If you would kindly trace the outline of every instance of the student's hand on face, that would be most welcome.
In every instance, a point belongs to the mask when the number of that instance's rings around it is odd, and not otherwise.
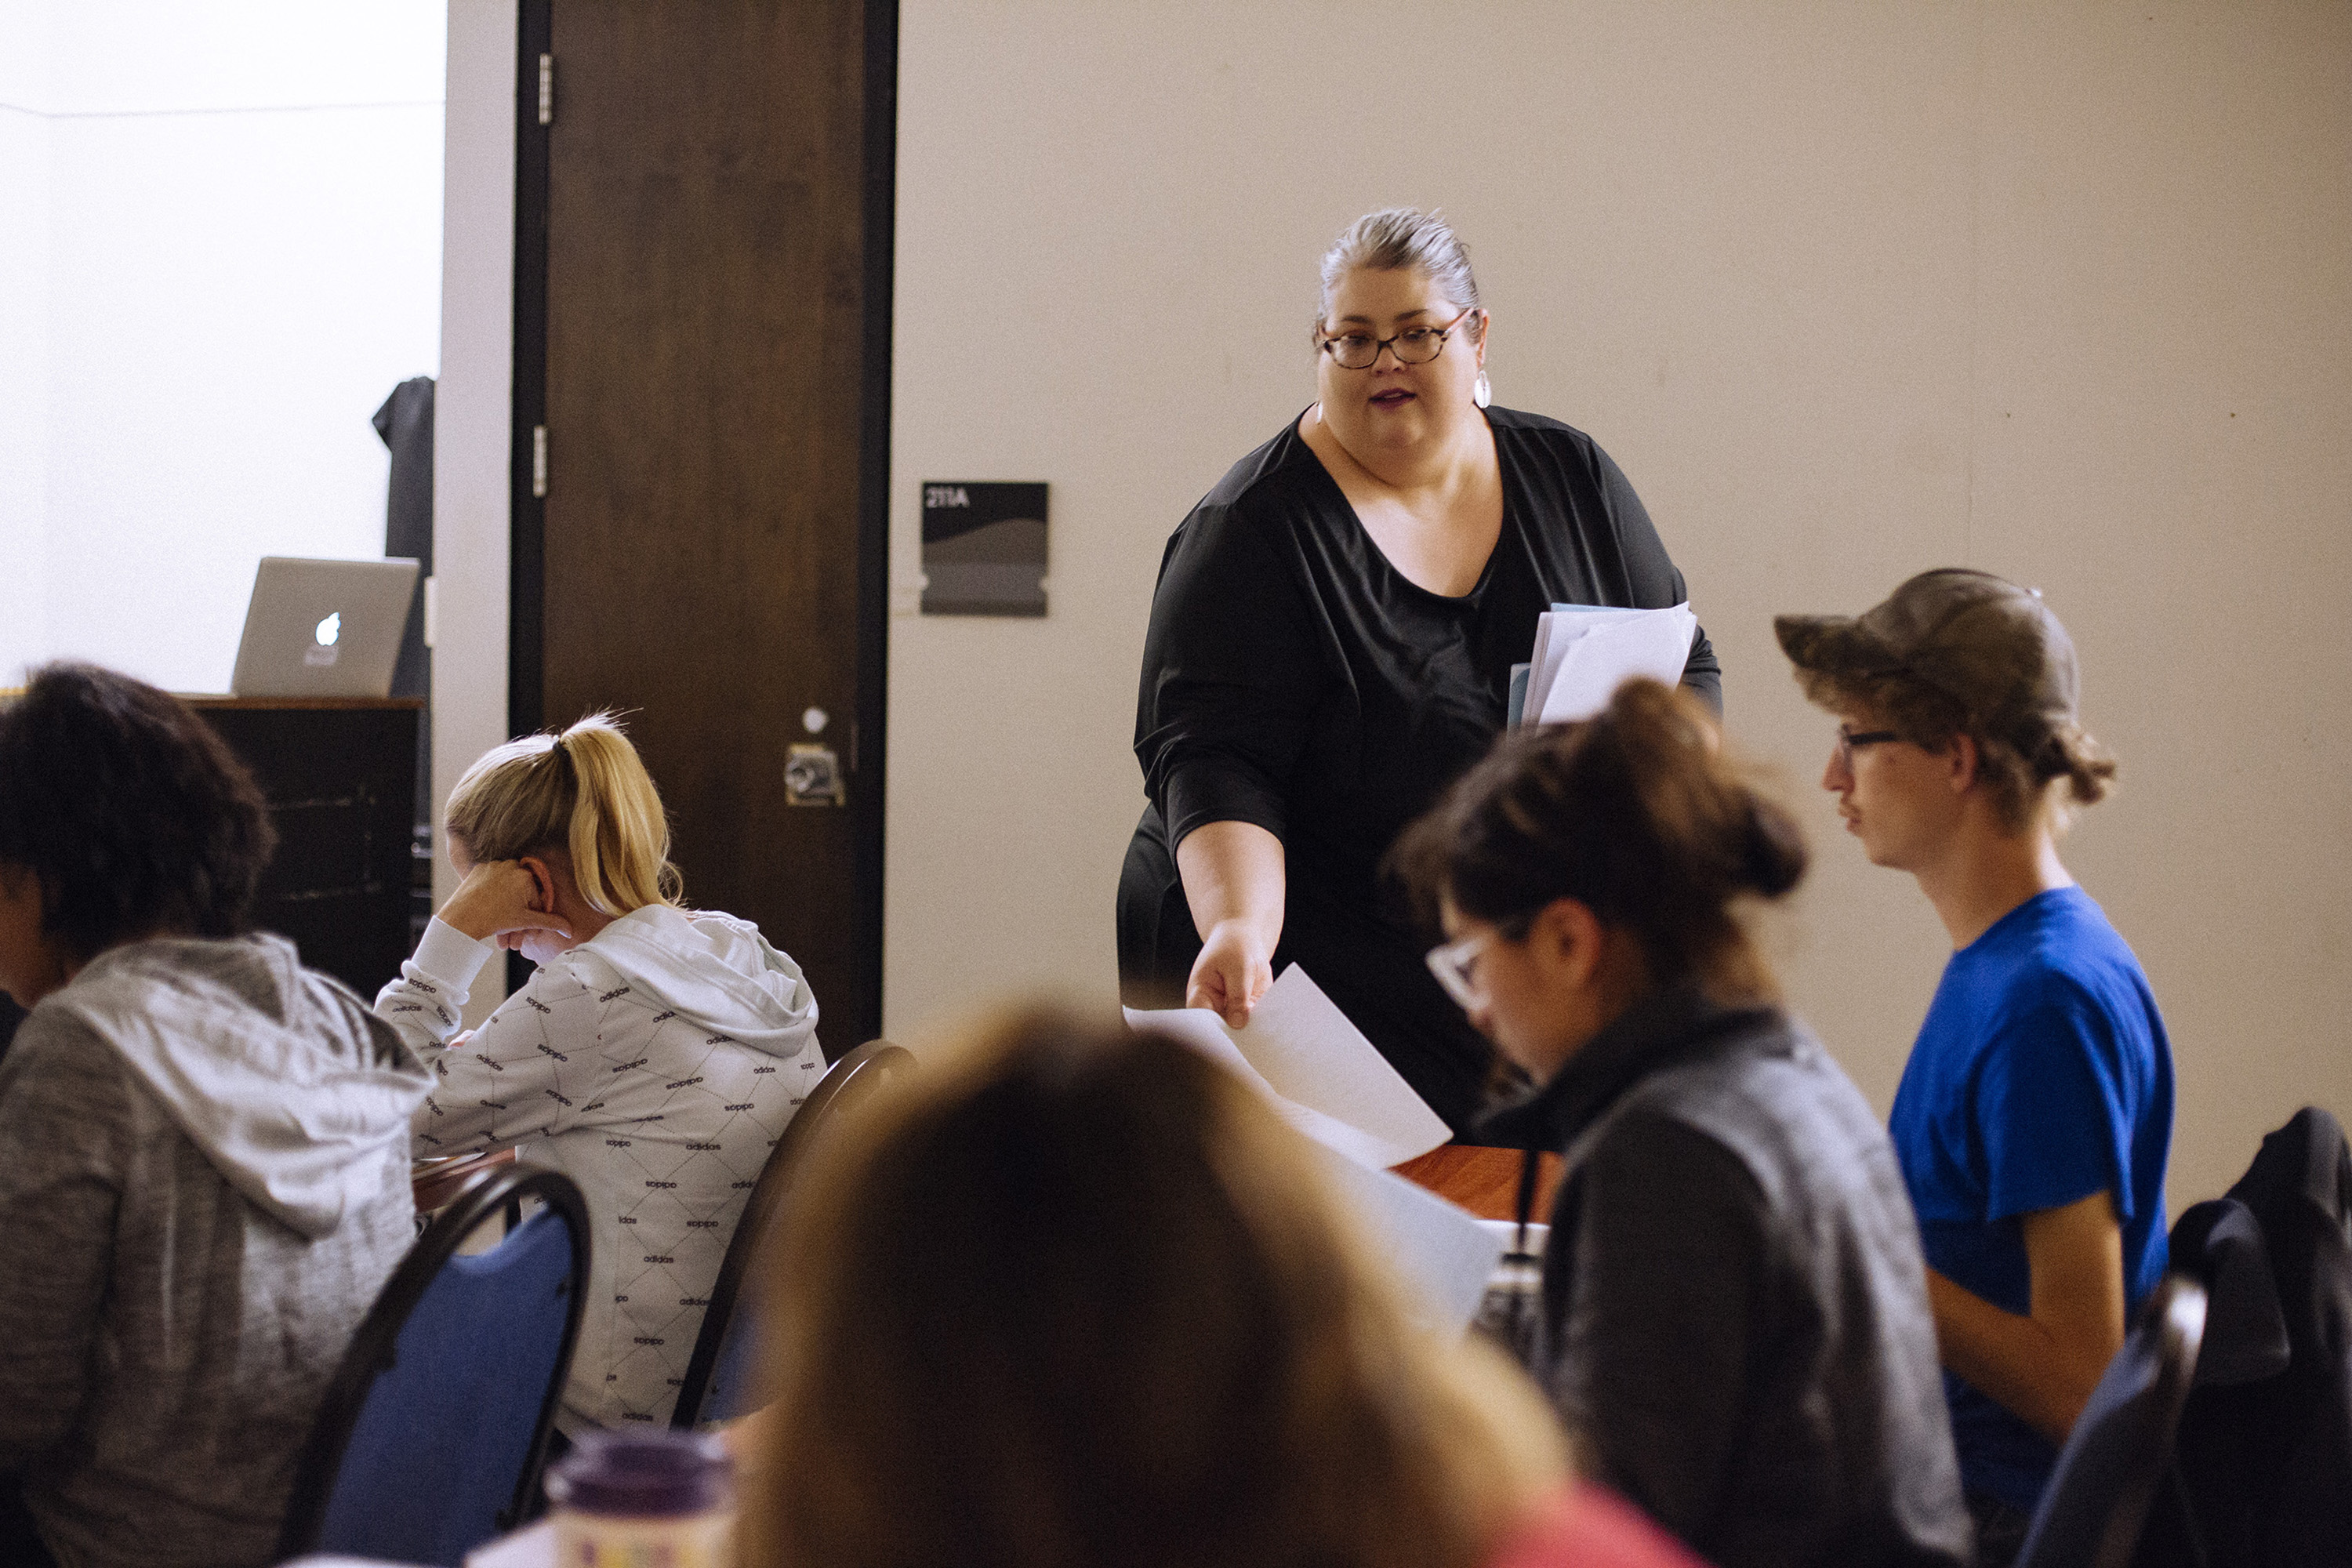
[[[521,948],[532,937],[551,933],[569,945],[571,932],[566,922],[553,912],[554,890],[544,872],[521,860],[478,862],[470,868],[439,914],[445,922],[477,941],[497,940],[501,948]]]

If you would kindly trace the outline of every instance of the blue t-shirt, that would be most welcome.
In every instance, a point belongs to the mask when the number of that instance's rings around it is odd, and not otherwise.
[[[2007,914],[1949,961],[1902,1077],[1889,1126],[1919,1225],[1927,1263],[1962,1287],[2015,1315],[2030,1313],[2030,1277],[2020,1217],[2109,1192],[2121,1225],[2126,1303],[2134,1310],[2160,1278],[2168,1258],[2163,1185],[2173,1113],[2173,1073],[2164,1026],[2139,962],[2092,899],[2073,886],[2042,892]],[[2032,1509],[2055,1461],[2054,1446],[2006,1408],[1948,1372],[1945,1382],[1965,1488]]]

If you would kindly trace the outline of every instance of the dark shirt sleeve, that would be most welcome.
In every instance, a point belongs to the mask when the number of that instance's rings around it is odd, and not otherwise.
[[[79,1028],[43,1014],[24,1025],[0,1073],[0,1258],[11,1260],[0,1274],[0,1474],[21,1469],[72,1430],[87,1394],[87,1378],[110,1273],[121,1171],[127,1087],[119,1056]]]
[[[1717,1142],[1678,1121],[1634,1112],[1621,1120],[1580,1168],[1573,1220],[1573,1276],[1548,1362],[1548,1384],[1557,1408],[1603,1479],[1688,1542],[1703,1542],[1728,1494],[1738,1436],[1747,1423],[1751,1348],[1770,1335],[1769,1216],[1762,1194],[1744,1165]]]
[[[1214,820],[1244,820],[1286,837],[1286,783],[1307,737],[1328,677],[1322,647],[1328,629],[1257,519],[1232,508],[1202,506],[1192,515],[1169,545],[1153,605],[1143,660],[1136,742],[1149,793],[1162,815],[1171,852],[1192,829]]]
[[[1669,607],[1689,598],[1682,574],[1674,565],[1644,507],[1622,469],[1597,444],[1592,449],[1599,468],[1607,510],[1617,531],[1620,552],[1635,587],[1636,604],[1644,607]],[[1723,710],[1721,668],[1703,626],[1696,629],[1681,683],[1706,702],[1719,717]]]

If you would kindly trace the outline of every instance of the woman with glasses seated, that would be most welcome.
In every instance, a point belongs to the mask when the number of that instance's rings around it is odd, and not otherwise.
[[[1395,860],[1423,910],[1449,938],[1429,965],[1478,1027],[1539,1087],[1487,1121],[1487,1141],[1565,1152],[1542,1274],[1543,1321],[1536,1368],[1594,1472],[1719,1567],[1964,1563],[1970,1531],[1946,1415],[1917,1233],[1888,1136],[1860,1093],[1818,1043],[1780,1007],[1774,977],[1736,916],[1739,900],[1778,899],[1799,882],[1807,857],[1795,823],[1726,760],[1709,715],[1656,681],[1633,680],[1591,722],[1514,731],[1400,841]]]
[[[1538,616],[1556,602],[1662,608],[1685,599],[1684,584],[1628,480],[1591,437],[1553,419],[1488,405],[1489,320],[1462,245],[1436,216],[1392,208],[1353,223],[1322,260],[1316,403],[1219,480],[1178,528],[1164,554],[1145,647],[1136,741],[1150,801],[1129,848],[1118,897],[1121,987],[1131,1005],[1210,1006],[1239,1025],[1283,966],[1299,963],[1450,1124],[1464,1129],[1480,1108],[1493,1056],[1422,969],[1409,920],[1381,899],[1377,865],[1399,832],[1485,751],[1501,727],[1512,666],[1528,659]],[[1719,667],[1703,633],[1695,637],[1684,681],[1719,704]]]

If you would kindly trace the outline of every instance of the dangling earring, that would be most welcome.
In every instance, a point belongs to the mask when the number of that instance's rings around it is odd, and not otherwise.
[[[1473,399],[1475,405],[1483,409],[1490,405],[1492,401],[1492,392],[1488,377],[1482,366],[1474,384]]]

